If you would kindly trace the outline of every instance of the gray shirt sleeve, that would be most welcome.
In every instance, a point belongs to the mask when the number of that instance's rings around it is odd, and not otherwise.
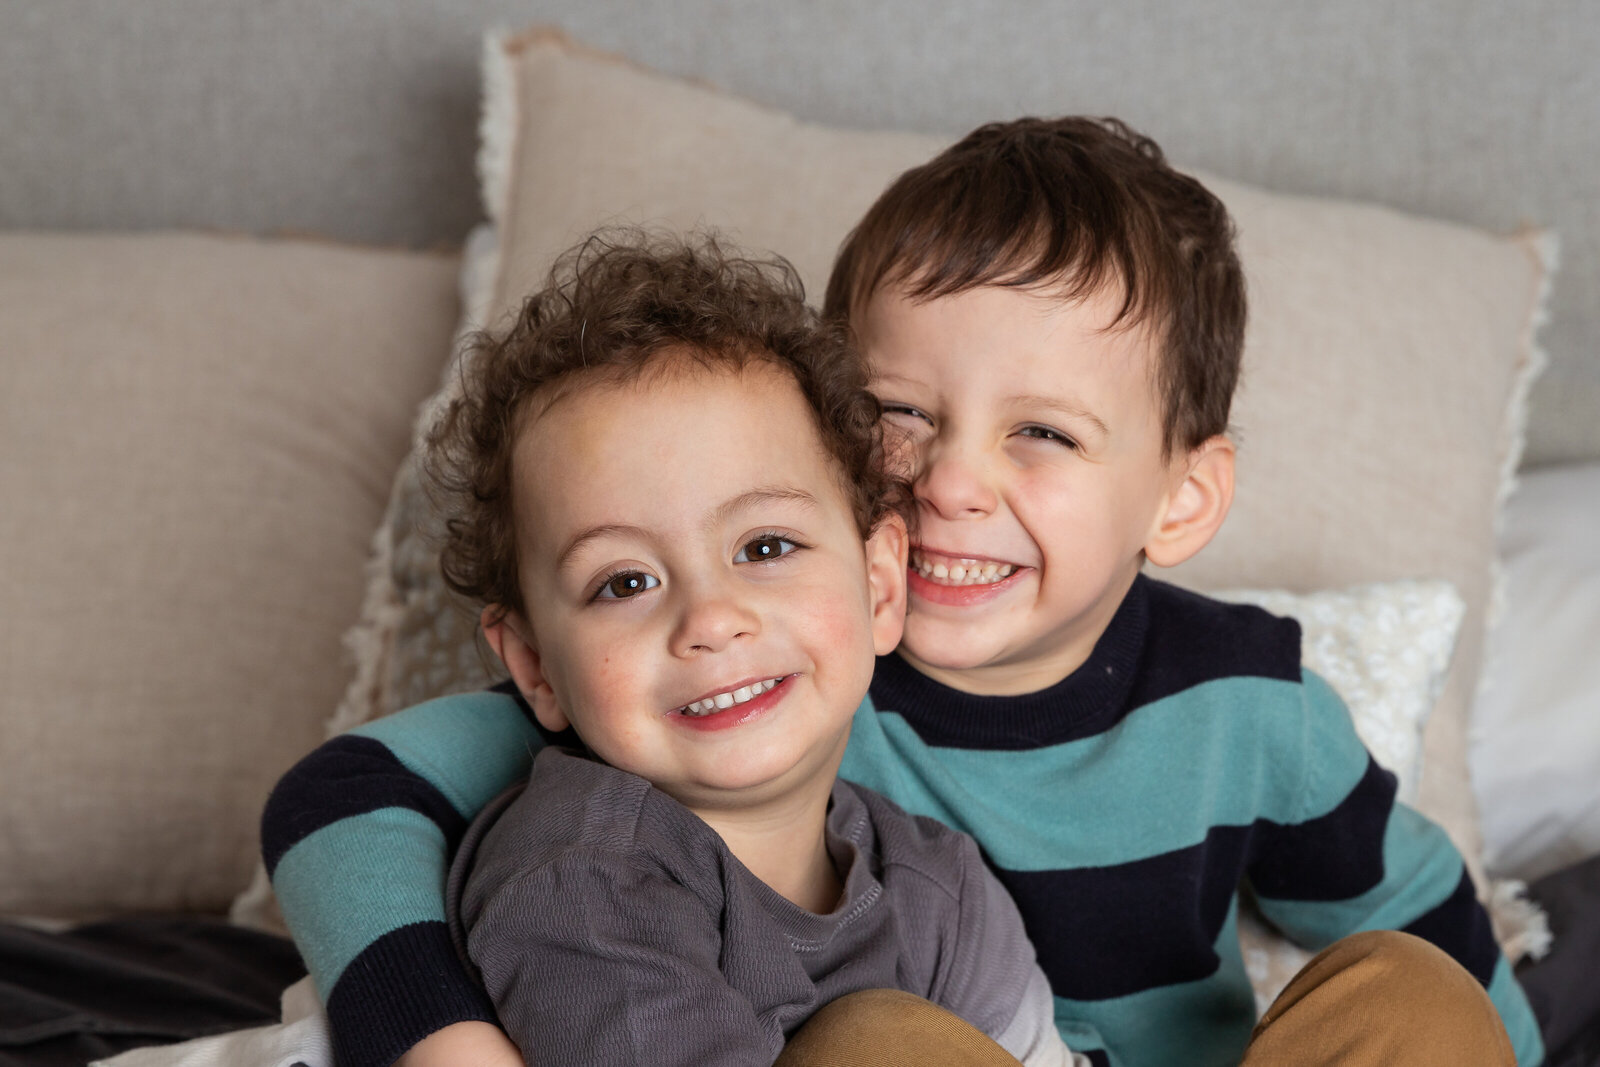
[[[1070,1051],[1055,1026],[1053,997],[1047,980],[1041,969],[1035,964],[1018,1011],[1005,1031],[995,1037],[997,1042],[1027,1067],[1091,1067],[1087,1057]]]
[[[1029,1067],[1057,1067],[1075,1062],[1054,1025],[1052,996],[1013,900],[982,860],[973,840],[962,836],[962,876],[957,939],[948,970],[932,1000],[973,1023]]]
[[[468,951],[498,1009],[502,1023],[529,1063],[585,1063],[669,1067],[673,1064],[739,1067],[771,1062],[782,1049],[782,1035],[765,1032],[753,1008],[719,973],[717,925],[701,899],[657,870],[648,870],[627,854],[576,848],[485,893],[467,939]]]

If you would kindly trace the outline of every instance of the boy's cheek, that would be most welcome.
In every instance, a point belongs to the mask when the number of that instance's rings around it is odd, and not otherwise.
[[[796,633],[818,653],[829,658],[842,657],[848,659],[859,653],[862,648],[871,649],[873,644],[870,618],[865,617],[862,604],[854,600],[829,598],[817,602],[823,610],[810,611],[795,619]]]

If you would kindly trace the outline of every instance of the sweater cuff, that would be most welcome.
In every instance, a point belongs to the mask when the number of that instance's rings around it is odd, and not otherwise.
[[[467,1021],[484,1021],[499,1026],[493,1007],[482,987],[469,975],[454,948],[446,922],[427,921],[396,928],[370,944],[346,967],[326,999],[336,1061],[342,1067],[388,1067],[419,1041],[447,1025]]]

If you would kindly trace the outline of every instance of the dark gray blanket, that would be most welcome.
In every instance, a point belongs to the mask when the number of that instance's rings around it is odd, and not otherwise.
[[[1600,855],[1539,880],[1530,887],[1529,894],[1547,912],[1554,937],[1553,949],[1543,960],[1519,967],[1517,972],[1540,1023],[1547,1048],[1546,1067],[1600,1067]]]
[[[277,1021],[281,991],[306,972],[296,951],[288,940],[230,926],[221,920],[189,916],[131,918],[85,925],[63,933],[46,933],[13,924],[0,924],[0,1067],[74,1067],[139,1046],[173,1042]]]

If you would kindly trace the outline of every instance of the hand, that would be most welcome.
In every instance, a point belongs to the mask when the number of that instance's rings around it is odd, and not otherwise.
[[[524,1060],[519,1050],[502,1030],[488,1022],[468,1021],[449,1025],[431,1034],[415,1045],[396,1061],[395,1067],[524,1067]]]

